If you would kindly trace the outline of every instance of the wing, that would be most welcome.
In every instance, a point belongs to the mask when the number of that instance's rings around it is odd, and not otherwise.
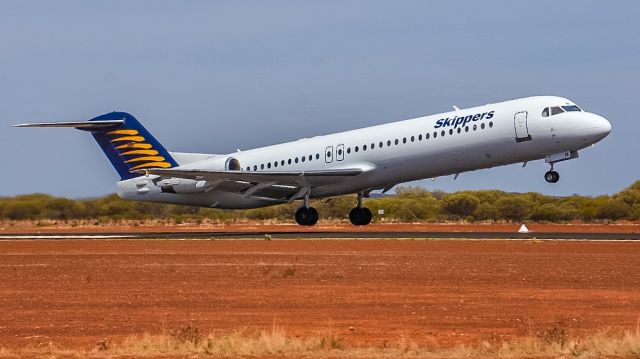
[[[347,168],[343,168],[323,170],[298,171],[261,171],[257,172],[245,171],[218,171],[188,168],[180,169],[179,167],[166,169],[156,168],[135,172],[158,175],[164,177],[174,177],[208,182],[208,187],[218,187],[222,190],[238,193],[248,196],[253,195],[276,199],[285,199],[292,200],[300,198],[312,188],[338,184],[375,169],[375,165],[366,163]]]

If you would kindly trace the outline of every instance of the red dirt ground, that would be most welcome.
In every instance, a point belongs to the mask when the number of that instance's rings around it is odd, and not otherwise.
[[[609,327],[635,330],[640,314],[640,242],[556,241],[282,240],[265,241],[249,240],[91,240],[33,241],[0,241],[0,347],[15,348],[51,342],[63,346],[93,349],[100,338],[120,339],[131,334],[163,334],[192,320],[204,331],[227,332],[242,328],[271,328],[274,321],[291,335],[314,336],[330,331],[342,338],[346,345],[397,343],[403,336],[419,344],[437,340],[442,344],[468,343],[486,339],[538,335],[561,318],[572,334],[581,334]]]

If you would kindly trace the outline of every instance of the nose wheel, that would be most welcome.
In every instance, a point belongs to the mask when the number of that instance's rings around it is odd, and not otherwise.
[[[546,172],[544,177],[547,182],[550,183],[556,183],[559,181],[560,177],[559,173],[557,171],[551,170],[547,172]]]

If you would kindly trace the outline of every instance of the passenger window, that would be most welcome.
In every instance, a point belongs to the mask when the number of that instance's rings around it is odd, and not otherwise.
[[[309,161],[312,161],[313,156],[311,155],[309,155],[308,158]]]
[[[367,145],[363,145],[363,151],[366,151],[367,149]]]
[[[281,166],[284,166],[285,165],[285,161],[283,159],[281,162]]]
[[[253,168],[254,171],[257,171],[257,165],[254,165]]]
[[[264,164],[261,164],[260,167],[262,171],[264,168]]]
[[[492,128],[493,126],[493,122],[489,122],[489,127]]]
[[[379,147],[382,148],[383,147],[383,143],[381,140],[379,143]]]
[[[290,166],[292,164],[292,160],[290,159],[289,158],[287,162]]]
[[[350,154],[351,153],[351,149],[352,148],[348,147],[346,152],[348,153],[346,154]]]
[[[359,151],[359,147],[357,146],[355,146],[354,151],[357,153]]]
[[[560,107],[556,106],[557,107],[552,107],[551,110],[551,114],[552,116],[555,115],[565,112]]]
[[[295,163],[299,163],[297,162],[299,161],[297,157],[294,159]]]
[[[372,149],[376,148],[375,147],[375,145],[373,142],[370,147]]]
[[[418,137],[418,140],[421,141],[422,141],[422,135],[421,133]]]
[[[415,140],[415,136],[411,136],[411,142],[414,142]]]
[[[301,159],[302,162],[305,162],[306,158],[305,156],[302,156]]]
[[[437,138],[437,132],[434,132],[433,134],[433,138]]]
[[[338,150],[337,152],[340,157],[342,154],[342,149],[338,149]]]
[[[407,137],[403,138],[403,144],[406,144],[407,142],[407,138],[405,138]]]
[[[441,136],[444,137],[445,136],[445,132],[443,129],[441,132]]]
[[[449,132],[450,135],[454,134],[453,133],[453,129],[450,129]]]
[[[397,139],[396,138],[394,142],[396,146],[397,145],[399,144],[399,140]]]
[[[485,123],[482,123],[481,125],[481,129],[485,129]]]
[[[267,166],[268,169],[272,168],[271,167],[271,163],[268,163]]]
[[[389,139],[387,142],[387,146],[390,147],[391,146],[391,142]]]
[[[458,135],[459,133],[460,135],[462,128],[458,128],[457,131]]]
[[[469,130],[469,126],[465,126],[465,132],[468,132]]]
[[[318,160],[320,156],[318,155],[320,154],[316,154],[315,156],[317,161]]]
[[[276,161],[274,161],[274,167],[278,167],[278,162]]]
[[[542,112],[542,117],[548,117],[549,115],[549,108],[545,108]]]

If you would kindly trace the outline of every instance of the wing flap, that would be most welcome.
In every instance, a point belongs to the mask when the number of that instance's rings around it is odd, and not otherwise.
[[[304,171],[300,170],[294,171],[266,171],[258,172],[236,171],[217,171],[197,169],[164,168],[153,168],[135,171],[136,173],[151,174],[168,177],[175,177],[198,180],[217,181],[233,181],[250,183],[254,186],[258,186],[256,190],[276,185],[285,186],[290,186],[298,188],[305,187],[319,187],[339,183],[376,168],[372,163],[366,166],[350,168]]]

